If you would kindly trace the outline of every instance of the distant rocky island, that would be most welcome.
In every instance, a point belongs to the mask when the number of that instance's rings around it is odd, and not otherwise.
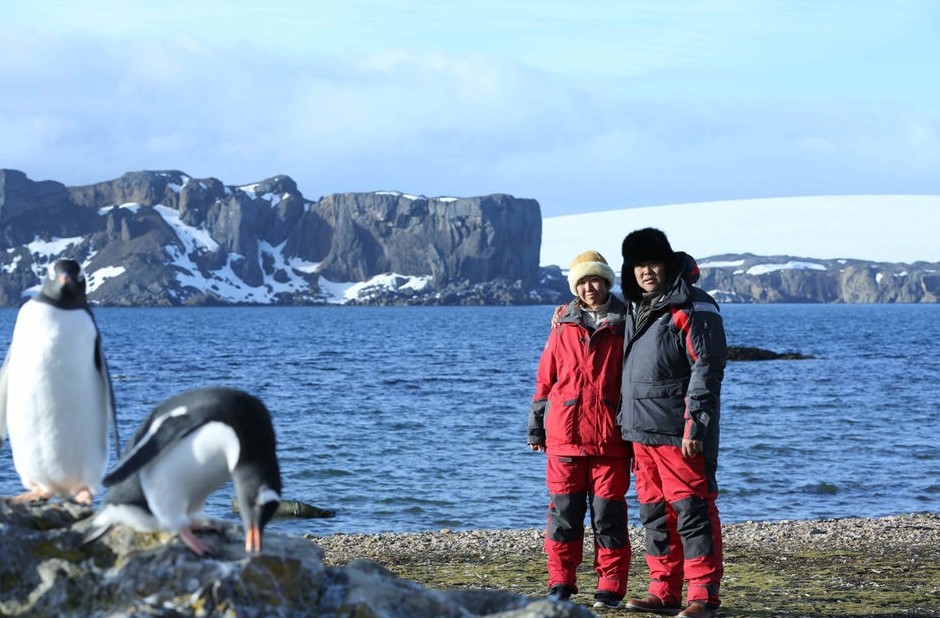
[[[862,260],[830,259],[825,260],[787,256],[762,257],[749,254],[712,256],[700,261],[701,277],[698,285],[712,293],[720,303],[936,303],[940,300],[940,263],[917,262],[912,264],[875,262]]]
[[[116,179],[74,188],[52,180],[34,181],[21,171],[0,168],[0,306],[16,307],[37,287],[47,265],[62,256],[78,260],[86,269],[90,301],[100,306],[187,306],[244,304],[285,305],[345,304],[362,305],[492,305],[557,304],[571,299],[563,268],[539,265],[542,219],[538,201],[499,193],[475,197],[423,197],[388,191],[332,194],[312,201],[304,197],[291,177],[277,176],[250,185],[230,186],[215,178],[197,179],[177,170],[130,172]],[[773,256],[725,255],[701,258],[702,286],[723,302],[884,303],[936,303],[940,297],[940,264],[895,264]]]

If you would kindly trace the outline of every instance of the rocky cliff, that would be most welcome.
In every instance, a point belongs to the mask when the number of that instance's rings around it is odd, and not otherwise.
[[[698,285],[712,294],[720,302],[774,303],[940,303],[940,263],[919,262],[912,264],[885,263],[854,260],[823,260],[785,256],[762,257],[748,254],[716,256],[700,261],[702,275]]]
[[[306,200],[290,177],[279,176],[246,186],[228,186],[216,179],[194,179],[179,171],[128,173],[114,180],[77,188],[50,181],[35,182],[17,170],[0,170],[0,306],[21,304],[23,291],[36,285],[47,264],[59,257],[71,257],[82,262],[89,277],[89,299],[101,305],[172,305],[233,303],[298,304],[345,301],[369,302],[388,290],[402,297],[449,298],[452,303],[529,302],[541,279],[538,264],[542,217],[537,201],[498,194],[467,198],[428,198],[389,192],[335,194],[314,201]],[[345,294],[352,285],[372,283],[373,295]]]
[[[538,202],[502,194],[465,198],[411,196],[395,192],[345,193],[307,200],[290,177],[278,176],[250,185],[232,186],[213,178],[195,179],[179,171],[130,172],[114,180],[72,188],[53,181],[34,181],[18,170],[0,170],[0,306],[19,306],[30,289],[36,289],[47,265],[61,256],[80,260],[88,276],[89,299],[98,305],[153,306],[225,304],[356,304],[471,305],[558,304],[571,299],[564,271],[557,266],[539,267],[542,219]],[[783,256],[725,255],[699,258],[702,271],[701,285],[722,302],[899,303],[936,303],[940,297],[940,263],[888,264],[849,260],[820,260]]]
[[[397,577],[379,563],[364,559],[354,560],[344,567],[325,567],[322,550],[311,541],[269,533],[264,536],[264,553],[249,557],[245,553],[238,525],[221,523],[221,533],[205,536],[215,552],[211,557],[198,558],[177,539],[158,534],[138,534],[120,526],[89,545],[82,542],[89,508],[71,504],[32,506],[12,505],[0,498],[0,615],[38,618],[70,616],[88,617],[203,616],[262,618],[346,616],[401,618],[462,618],[497,615],[503,618],[586,618],[592,615],[587,609],[566,602],[552,602],[495,590],[435,591]]]

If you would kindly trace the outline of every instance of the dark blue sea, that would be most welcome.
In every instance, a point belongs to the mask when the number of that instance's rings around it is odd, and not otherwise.
[[[292,534],[428,531],[443,529],[542,528],[545,516],[544,457],[526,447],[526,422],[537,362],[549,328],[551,306],[521,307],[308,307],[131,309],[105,308],[96,310],[119,407],[121,437],[126,444],[149,408],[182,390],[209,385],[237,386],[262,398],[273,413],[286,497],[337,511],[333,519],[275,520],[273,529]],[[813,355],[812,361],[730,362],[724,380],[718,505],[724,522],[878,516],[940,510],[940,305],[724,305],[728,343]],[[0,496],[21,492],[8,446],[0,452]],[[238,520],[231,510],[231,483],[212,495],[205,513],[212,517]],[[0,310],[0,351],[8,346],[17,310]],[[631,524],[638,524],[634,493],[630,490]]]

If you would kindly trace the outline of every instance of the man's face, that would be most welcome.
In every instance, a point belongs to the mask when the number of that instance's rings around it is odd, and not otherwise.
[[[576,287],[577,295],[580,301],[591,308],[601,305],[606,301],[608,293],[608,285],[606,280],[601,277],[592,275],[584,277],[577,282]]]
[[[638,263],[634,267],[634,273],[639,287],[647,293],[660,291],[665,284],[666,267],[664,262],[660,261],[647,261]]]

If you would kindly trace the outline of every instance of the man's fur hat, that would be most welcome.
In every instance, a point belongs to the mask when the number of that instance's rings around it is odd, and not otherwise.
[[[643,228],[630,233],[625,237],[622,246],[623,263],[621,277],[621,285],[625,298],[632,301],[637,301],[642,298],[643,292],[636,280],[634,266],[642,262],[653,261],[664,262],[666,269],[666,281],[673,281],[681,269],[681,255],[674,252],[664,232],[655,228]]]
[[[664,232],[655,228],[645,228],[629,233],[622,243],[622,250],[624,270],[632,269],[636,264],[649,261],[657,261],[664,262],[668,268],[672,266],[674,252]]]

